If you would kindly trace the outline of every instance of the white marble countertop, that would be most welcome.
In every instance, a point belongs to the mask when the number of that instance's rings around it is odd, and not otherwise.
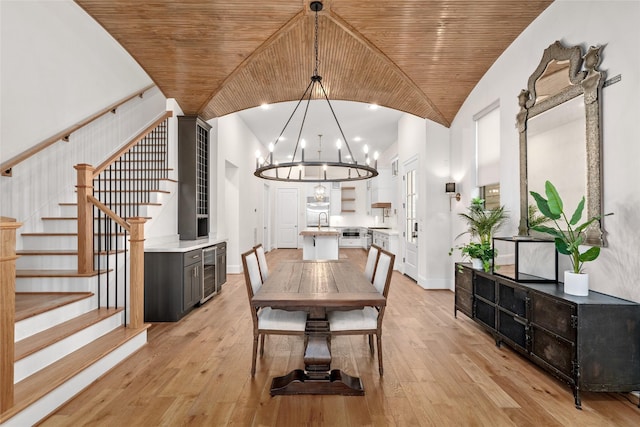
[[[192,240],[178,240],[149,246],[145,246],[144,251],[147,252],[185,252],[211,246],[228,240],[225,238],[211,239]]]
[[[323,227],[319,229],[318,227],[309,227],[300,231],[300,235],[305,236],[336,236],[341,233],[335,228],[331,228]]]

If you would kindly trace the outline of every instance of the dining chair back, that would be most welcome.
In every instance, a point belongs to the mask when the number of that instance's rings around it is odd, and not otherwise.
[[[369,249],[366,263],[364,272],[367,279],[372,283],[373,279],[378,260],[379,252],[379,247],[375,245],[371,245]]]
[[[255,248],[241,254],[245,281],[250,306],[250,310],[253,324],[253,343],[251,376],[255,376],[258,345],[258,338],[261,338],[260,355],[264,355],[264,342],[266,334],[289,335],[297,335],[304,336],[306,327],[307,311],[290,311],[265,307],[259,309],[252,306],[251,302],[255,293],[259,291],[263,283],[260,272],[258,259]]]
[[[258,261],[262,282],[264,282],[268,277],[269,272],[266,257],[264,248],[262,244],[258,244],[253,248],[255,249]]]
[[[342,311],[329,311],[328,317],[331,335],[367,335],[369,339],[370,352],[373,353],[373,335],[376,335],[379,370],[380,375],[383,376],[383,363],[381,337],[382,327],[382,322],[386,305],[376,307],[365,307],[361,309]],[[393,267],[395,259],[395,255],[383,249],[379,248],[378,260],[374,275],[373,282],[374,287],[387,299],[393,271]]]

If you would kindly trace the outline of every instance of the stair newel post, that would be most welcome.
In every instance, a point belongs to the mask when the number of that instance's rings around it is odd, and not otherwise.
[[[91,165],[85,164],[79,164],[74,167],[77,171],[77,205],[78,227],[78,273],[89,273],[94,271],[93,210],[93,206],[88,197],[89,195],[93,196],[93,175],[94,169]]]
[[[129,328],[136,329],[142,327],[144,322],[144,227],[146,220],[145,218],[135,217],[128,220],[131,227],[130,234],[130,249],[131,253],[130,258],[130,315]]]
[[[14,405],[14,373],[15,307],[16,249],[16,230],[23,224],[16,222],[13,218],[0,217],[0,414]]]

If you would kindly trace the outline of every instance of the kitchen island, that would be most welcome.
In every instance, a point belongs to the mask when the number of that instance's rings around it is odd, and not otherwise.
[[[337,260],[339,255],[339,246],[338,241],[340,233],[337,229],[331,228],[321,228],[313,227],[301,231],[300,234],[303,238],[303,260]]]

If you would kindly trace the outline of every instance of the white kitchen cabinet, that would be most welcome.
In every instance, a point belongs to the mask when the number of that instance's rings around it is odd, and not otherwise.
[[[399,238],[397,232],[382,231],[374,230],[373,233],[373,244],[378,246],[396,255],[396,260],[394,264],[394,269],[398,269],[399,261]]]
[[[379,175],[371,180],[371,204],[382,203],[388,203],[392,202],[393,192],[391,172],[390,169],[379,169],[378,171]]]

